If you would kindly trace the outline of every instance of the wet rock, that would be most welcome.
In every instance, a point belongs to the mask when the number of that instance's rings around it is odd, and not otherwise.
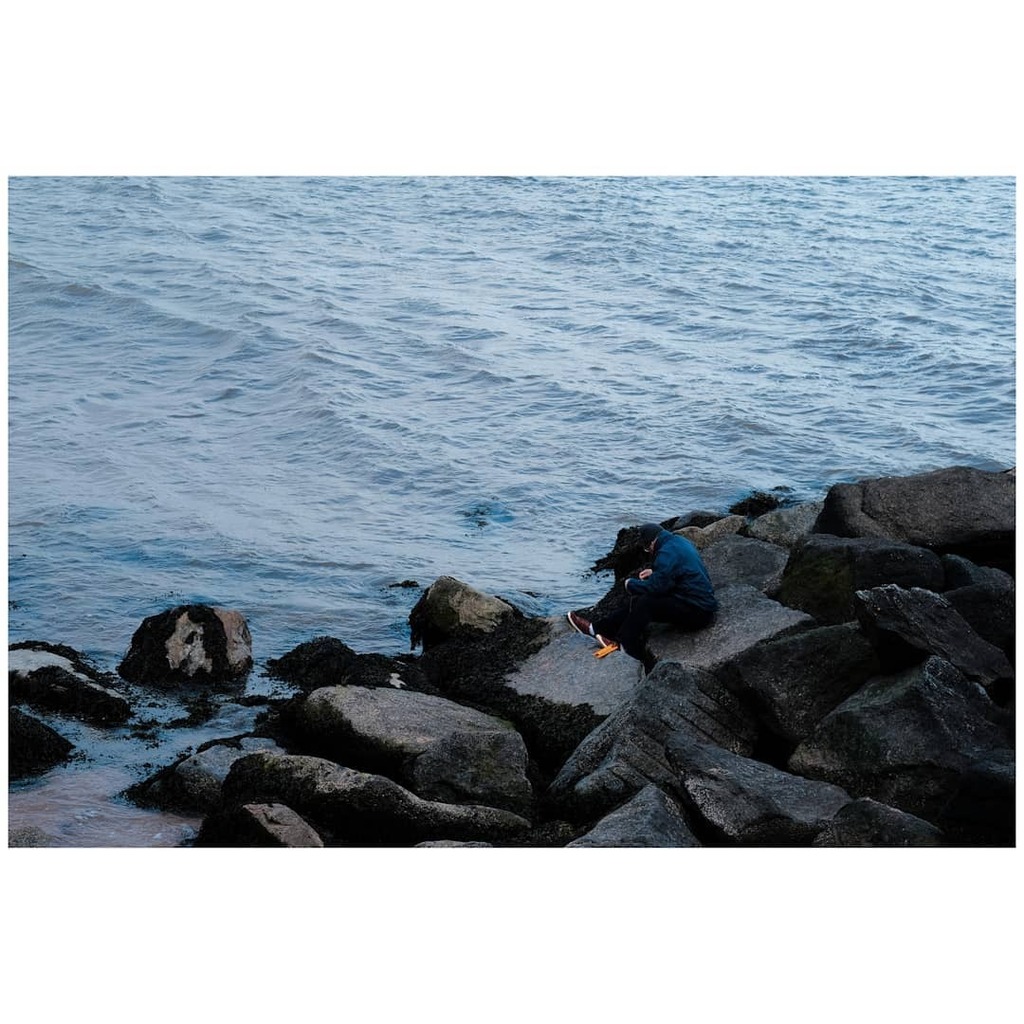
[[[868,797],[933,822],[958,790],[966,774],[984,764],[1013,765],[1011,732],[1013,716],[994,705],[981,688],[948,662],[932,656],[925,663],[895,675],[874,678],[822,719],[812,734],[797,747],[787,765],[792,772],[840,785],[856,797]]]
[[[428,587],[409,615],[412,648],[422,645],[424,651],[467,630],[490,633],[505,619],[516,613],[515,609],[505,601],[486,594],[452,577],[444,576]]]
[[[756,517],[778,508],[783,501],[783,497],[777,494],[760,491],[754,491],[749,495],[733,504],[729,509],[729,514],[747,517]]]
[[[945,576],[940,558],[929,550],[881,538],[844,538],[828,535],[811,535],[793,549],[776,596],[782,603],[810,614],[822,623],[833,624],[853,620],[856,616],[854,597],[856,591],[892,583],[905,587],[918,587],[936,591],[941,590]]]
[[[779,584],[789,557],[789,550],[771,543],[737,535],[729,535],[704,548],[702,557],[713,585],[717,590],[729,585],[741,584],[751,586],[764,593],[771,593]]]
[[[439,696],[380,688],[341,686],[318,689],[297,707],[295,714],[296,730],[304,739],[304,749],[354,768],[388,775],[426,799],[450,803],[482,804],[527,813],[532,803],[532,789],[527,777],[528,752],[521,735],[507,722]]]
[[[267,665],[269,674],[285,681],[306,693],[328,686],[347,685],[409,689],[421,692],[435,692],[415,659],[407,656],[390,657],[379,654],[359,654],[336,638],[321,637],[302,644],[278,659],[269,659]]]
[[[1004,653],[977,635],[944,596],[919,588],[903,589],[893,584],[858,592],[855,596],[856,613],[864,630],[877,650],[885,671],[898,670],[920,662],[930,655],[937,655],[954,665],[970,677],[986,686],[1013,677],[1013,670]]]
[[[200,847],[232,847],[321,848],[325,845],[318,833],[295,811],[281,803],[249,803],[224,812],[207,816],[194,843]]]
[[[603,818],[586,834],[566,845],[570,847],[632,848],[637,847],[695,847],[701,845],[689,827],[686,816],[677,803],[655,785],[647,785],[623,805]]]
[[[23,702],[41,710],[58,711],[94,724],[105,725],[122,723],[131,717],[132,711],[127,696],[108,685],[113,676],[99,673],[77,652],[65,646],[30,641],[11,645],[8,658],[10,702]]]
[[[810,845],[839,809],[851,801],[851,796],[837,785],[806,779],[710,744],[691,733],[676,732],[667,741],[665,747],[668,763],[678,775],[686,809],[693,816],[697,816],[724,841],[732,844],[762,846],[793,846]]]
[[[738,532],[742,535],[790,549],[811,533],[824,505],[824,501],[817,501],[768,512],[745,524]]]
[[[9,778],[16,779],[44,772],[67,760],[74,748],[73,744],[55,730],[17,708],[13,707],[9,709],[8,724],[9,747],[8,752]]]
[[[725,587],[715,592],[720,605],[715,619],[709,627],[692,633],[680,632],[667,625],[651,624],[646,647],[645,665],[652,665],[662,661],[674,661],[693,668],[711,669],[722,664],[758,643],[814,626],[814,619],[806,613],[786,607],[767,597],[754,587],[740,584]]]
[[[757,645],[737,656],[722,673],[722,678],[728,688],[751,707],[762,725],[787,743],[794,745],[807,736],[824,716],[881,670],[875,650],[853,622],[813,629]]]
[[[231,739],[215,740],[202,745],[195,753],[181,758],[125,791],[125,797],[140,806],[157,808],[185,813],[205,813],[219,807],[223,783],[234,761],[247,754],[262,750],[283,752],[271,739],[247,736]]]
[[[814,841],[812,845],[819,847],[934,847],[943,845],[941,831],[929,822],[868,798],[861,798],[848,803],[839,810]]]
[[[817,532],[849,537],[882,537],[931,549],[938,552],[959,554],[978,563],[1012,570],[1014,565],[1015,495],[1015,475],[1008,473],[988,472],[968,467],[953,467],[905,477],[886,477],[834,485],[828,493],[816,527]]]
[[[322,758],[259,752],[240,758],[231,767],[223,789],[225,810],[248,803],[284,803],[306,819],[330,845],[353,846],[408,846],[426,840],[449,839],[494,841],[529,829],[531,822],[508,811],[484,806],[456,805],[424,800],[388,778],[349,769]]]
[[[651,783],[672,793],[677,779],[665,756],[665,743],[676,731],[696,735],[739,753],[752,754],[757,740],[756,724],[748,711],[712,673],[696,671],[675,663],[661,662],[642,680],[622,707],[593,730],[574,750],[551,783],[547,796],[549,804],[572,820],[592,820],[607,813]]]
[[[244,617],[237,611],[195,604],[176,607],[145,619],[133,635],[128,652],[118,668],[119,675],[130,682],[159,687],[175,688],[185,685],[221,686],[240,683],[252,668],[251,638]]]
[[[337,638],[324,636],[301,644],[278,659],[268,659],[267,664],[268,674],[307,692],[327,686],[338,685],[345,675],[348,668],[358,656],[357,652]]]

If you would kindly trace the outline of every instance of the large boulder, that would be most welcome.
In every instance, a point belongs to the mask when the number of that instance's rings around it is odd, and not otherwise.
[[[834,485],[828,492],[816,526],[817,532],[849,537],[880,537],[925,547],[941,553],[957,553],[981,564],[992,565],[1012,571],[1014,561],[1015,505],[1015,474],[1002,472],[990,472],[959,466],[906,477],[886,477]]]
[[[298,705],[294,713],[296,731],[303,739],[304,749],[351,767],[388,775],[427,799],[451,803],[480,804],[528,813],[532,800],[532,791],[527,775],[528,755],[522,736],[506,721],[438,696],[386,688],[336,686],[318,689]]]
[[[247,676],[253,664],[251,638],[245,619],[240,612],[198,604],[173,608],[145,619],[133,635],[128,652],[118,667],[119,674],[130,682],[160,687],[198,686],[213,687],[236,684]]]
[[[232,766],[222,789],[225,811],[249,803],[284,803],[306,820],[332,846],[410,846],[426,840],[441,839],[493,841],[529,830],[529,821],[506,810],[482,806],[450,804],[424,800],[388,778],[347,768],[322,758],[259,752],[238,759]]]
[[[855,616],[855,591],[893,583],[905,587],[919,587],[937,591],[943,588],[945,576],[940,557],[927,549],[881,538],[846,538],[820,534],[810,536],[796,545],[790,556],[776,598],[787,606],[802,610],[823,623],[832,624],[853,620]]]
[[[702,557],[713,585],[717,590],[729,585],[744,584],[769,594],[778,586],[789,557],[789,550],[773,543],[737,535],[729,535],[706,548]]]
[[[767,512],[747,523],[739,530],[742,535],[790,549],[812,532],[824,503],[817,501]]]
[[[812,845],[820,847],[934,847],[943,845],[943,836],[939,829],[922,819],[868,798],[861,798],[844,805],[815,839]]]
[[[774,735],[793,746],[806,737],[823,717],[880,671],[879,661],[872,646],[853,622],[813,629],[759,644],[740,654],[723,669],[721,676],[727,687],[752,708],[761,724]]]
[[[12,644],[9,651],[9,700],[13,703],[25,703],[42,710],[61,712],[94,724],[103,725],[120,724],[129,719],[133,713],[127,696],[110,685],[113,677],[99,672],[88,663],[81,654],[66,646],[33,641]]]
[[[547,793],[548,803],[573,820],[593,820],[611,811],[651,783],[672,793],[677,777],[665,758],[665,743],[678,730],[700,736],[738,753],[752,754],[757,742],[757,728],[748,711],[712,673],[692,670],[676,663],[661,662],[644,678],[627,701],[578,745],[552,782]]]
[[[568,847],[615,848],[630,847],[696,847],[701,845],[691,830],[685,814],[676,802],[656,786],[649,784],[623,805],[603,818],[586,834],[567,844]]]
[[[1012,677],[1014,671],[1002,651],[980,637],[942,595],[918,588],[904,589],[893,584],[856,592],[854,605],[861,625],[879,653],[884,670],[889,671],[905,668],[934,654],[953,664],[968,676],[987,686]]]
[[[318,833],[295,811],[281,803],[249,803],[230,810],[208,816],[204,821],[195,842],[198,847],[232,847],[321,848],[325,845]]]
[[[669,626],[655,624],[650,627],[645,662],[648,666],[664,661],[677,662],[693,668],[711,669],[723,664],[756,644],[813,626],[815,620],[806,613],[786,607],[762,594],[756,587],[740,584],[723,588],[716,593],[720,607],[710,627],[694,632],[681,632]]]
[[[186,755],[125,791],[125,797],[142,807],[152,807],[184,813],[205,813],[215,809],[220,805],[222,785],[234,761],[248,754],[261,750],[283,752],[273,740],[260,737],[245,736],[236,738],[211,741],[200,746],[195,753]]]
[[[811,735],[795,749],[787,765],[792,772],[840,785],[856,797],[869,797],[934,823],[946,804],[954,797],[969,771],[978,778],[981,765],[1012,766],[1014,755],[1011,737],[1013,716],[994,705],[981,688],[950,663],[933,656],[924,663],[892,676],[875,677],[823,718]]]
[[[724,749],[691,732],[675,732],[667,741],[665,747],[668,762],[677,775],[685,806],[692,816],[698,817],[725,843],[756,846],[809,846],[840,808],[851,801],[850,795],[838,786],[824,782],[809,780]]]
[[[9,709],[8,724],[9,747],[8,752],[9,778],[16,779],[44,772],[67,760],[74,748],[72,743],[44,723],[13,706]]]
[[[467,630],[485,633],[493,632],[502,621],[518,613],[515,608],[501,599],[484,593],[461,581],[449,576],[442,576],[426,590],[410,613],[411,639],[413,648],[421,644],[424,651]]]

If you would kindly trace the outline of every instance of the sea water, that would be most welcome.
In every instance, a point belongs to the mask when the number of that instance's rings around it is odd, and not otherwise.
[[[250,623],[257,666],[318,635],[336,636],[358,650],[394,653],[409,649],[408,613],[424,586],[447,573],[540,615],[593,602],[605,588],[586,573],[625,525],[702,509],[720,511],[753,489],[788,488],[791,501],[820,498],[835,481],[963,464],[998,470],[1014,464],[1015,184],[1011,178],[16,178],[9,180],[9,638],[69,643],[112,671],[142,618],[179,603],[203,602],[240,609]]]

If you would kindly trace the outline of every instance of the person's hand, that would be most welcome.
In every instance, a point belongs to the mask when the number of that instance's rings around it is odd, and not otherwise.
[[[646,579],[652,575],[653,569],[647,568],[642,570],[639,574],[638,578],[642,580]]]

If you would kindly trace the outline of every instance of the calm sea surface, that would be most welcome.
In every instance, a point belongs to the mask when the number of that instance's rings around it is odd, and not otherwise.
[[[113,670],[144,616],[193,600],[238,608],[249,620],[258,664],[316,635],[334,635],[362,652],[408,650],[407,614],[421,592],[392,585],[451,574],[539,614],[593,601],[606,587],[584,574],[625,524],[726,505],[755,489],[789,486],[795,499],[817,499],[835,481],[963,464],[998,470],[1014,464],[1015,186],[1011,178],[936,179],[708,178],[14,179],[9,181],[9,638],[69,643]]]

